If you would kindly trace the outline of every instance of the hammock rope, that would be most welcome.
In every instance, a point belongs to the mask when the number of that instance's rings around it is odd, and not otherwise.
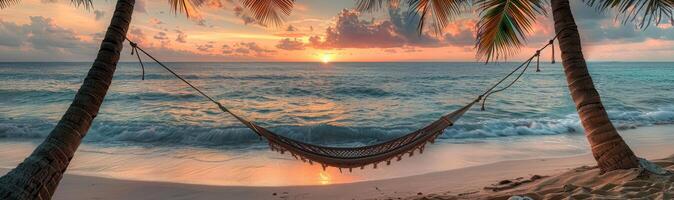
[[[427,143],[433,143],[436,138],[443,133],[445,129],[451,126],[476,103],[482,101],[482,110],[485,110],[485,102],[490,95],[507,89],[520,79],[526,71],[535,57],[537,58],[537,71],[539,71],[540,52],[549,46],[553,45],[559,34],[558,32],[546,45],[537,50],[535,54],[515,68],[465,106],[445,115],[425,126],[415,131],[381,143],[356,147],[334,147],[311,144],[289,138],[273,132],[250,121],[235,113],[211,97],[140,47],[136,43],[125,37],[132,47],[132,55],[135,53],[141,65],[144,80],[144,67],[140,56],[141,52],[177,78],[189,86],[218,107],[221,111],[229,114],[259,136],[264,138],[268,141],[270,149],[282,153],[289,152],[294,158],[311,164],[318,163],[322,166],[324,170],[328,167],[334,167],[339,168],[340,172],[345,169],[363,168],[368,165],[372,164],[373,168],[377,168],[379,163],[390,165],[392,160],[400,161],[405,154],[412,156],[417,150],[422,154]],[[520,72],[509,84],[500,89],[493,90],[498,86],[519,71]],[[554,47],[552,61],[554,64]]]

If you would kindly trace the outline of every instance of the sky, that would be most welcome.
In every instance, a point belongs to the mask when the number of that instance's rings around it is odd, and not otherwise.
[[[360,13],[354,10],[355,2],[351,0],[333,1],[297,0],[291,15],[278,27],[264,26],[254,20],[236,0],[208,0],[195,17],[188,18],[183,15],[172,13],[166,1],[137,0],[128,36],[154,55],[163,61],[226,62],[258,61],[271,62],[316,62],[324,60],[338,62],[477,61],[475,43],[475,26],[479,12],[468,10],[437,35],[429,31],[419,35],[416,31],[416,17],[407,14],[405,9],[387,9],[373,13]],[[0,61],[93,61],[114,9],[115,0],[93,0],[95,6],[89,10],[71,4],[69,0],[22,0],[19,4],[0,10]],[[589,61],[674,61],[674,27],[668,22],[642,30],[631,24],[623,24],[616,20],[612,12],[600,13],[577,1],[571,1],[583,43],[584,54]],[[528,37],[526,47],[520,49],[516,55],[509,57],[508,61],[520,60],[531,55],[537,48],[545,44],[554,34],[551,17],[538,16],[537,21]],[[127,44],[122,55],[122,61],[134,61]],[[547,50],[542,56],[549,59],[550,55]]]

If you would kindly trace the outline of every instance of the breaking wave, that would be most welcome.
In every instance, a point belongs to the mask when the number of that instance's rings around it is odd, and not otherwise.
[[[202,125],[174,125],[162,123],[142,122],[124,122],[96,121],[85,139],[88,143],[170,146],[180,145],[230,149],[235,148],[265,147],[266,141],[261,140],[258,136],[243,126],[222,127]],[[571,114],[557,120],[544,118],[528,119],[492,120],[473,123],[460,121],[455,126],[448,128],[440,138],[440,142],[459,142],[463,139],[474,139],[498,137],[540,135],[573,134],[581,134],[582,130],[577,115]],[[327,125],[305,126],[268,126],[268,128],[291,138],[316,144],[336,146],[352,146],[377,143],[406,134],[424,125],[420,123],[418,127],[348,127]],[[608,112],[612,120],[619,129],[626,129],[644,126],[674,123],[674,109],[669,108],[648,112],[630,111],[624,112],[614,111]],[[45,137],[53,126],[55,122],[0,118],[0,138],[20,139],[31,138],[35,139]]]

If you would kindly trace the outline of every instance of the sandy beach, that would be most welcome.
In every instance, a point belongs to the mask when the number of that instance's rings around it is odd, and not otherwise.
[[[0,0],[0,67],[0,200],[59,200],[176,199],[421,200],[486,199],[493,200],[674,199],[674,24],[672,0],[648,1],[500,1],[368,0],[346,1],[245,0],[171,0],[167,1],[121,0],[106,1]]]
[[[649,187],[653,185],[660,187],[660,192],[668,189],[661,183],[657,184],[649,182],[637,183],[630,182],[638,173],[634,171],[619,171],[597,178],[598,170],[591,167],[595,162],[589,153],[555,158],[542,158],[523,160],[512,160],[450,170],[397,178],[339,184],[292,186],[222,186],[127,180],[69,174],[64,178],[53,199],[399,199],[449,199],[462,198],[466,199],[499,197],[536,192],[558,192],[572,183],[581,184],[567,189],[580,195],[593,194],[591,187],[606,187],[603,194],[612,194],[634,190],[635,185]],[[623,135],[639,156],[651,160],[663,159],[674,153],[674,146],[667,137],[674,129],[673,125],[646,127],[622,131]],[[533,178],[532,182],[526,181],[514,189],[494,191],[486,188],[495,185],[505,180],[519,182]],[[634,186],[619,190],[617,186],[607,187],[604,179],[609,179],[614,183],[625,182]],[[667,166],[672,162],[671,156],[668,160],[661,160],[657,163]],[[646,192],[632,195],[647,195]],[[365,169],[365,174],[373,169]],[[620,191],[612,193],[608,189]],[[583,183],[588,185],[583,188]]]

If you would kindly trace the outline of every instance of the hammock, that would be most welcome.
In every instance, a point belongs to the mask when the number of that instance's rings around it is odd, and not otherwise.
[[[405,154],[412,156],[417,148],[422,154],[426,143],[432,143],[447,127],[451,126],[480,99],[478,99],[453,112],[448,114],[420,129],[397,138],[384,142],[371,145],[356,147],[330,147],[311,144],[291,139],[275,133],[256,124],[239,117],[219,104],[221,111],[229,113],[249,128],[260,136],[265,138],[269,143],[271,150],[280,152],[282,155],[287,151],[295,158],[313,164],[313,162],[320,163],[324,170],[328,166],[336,167],[340,169],[348,167],[351,172],[352,168],[368,166],[367,165],[373,164],[373,168],[377,168],[378,163],[385,162],[388,166],[394,158],[399,162]]]
[[[126,38],[132,46],[131,54],[136,54],[141,66],[144,80],[144,67],[139,55],[139,51],[143,53],[210,101],[217,105],[221,111],[228,113],[255,133],[267,140],[271,149],[282,154],[288,152],[295,158],[311,164],[318,163],[325,169],[329,166],[339,168],[340,172],[345,168],[351,169],[360,167],[362,169],[366,166],[372,164],[373,168],[377,168],[378,164],[384,162],[389,166],[392,160],[400,161],[405,154],[412,156],[417,149],[422,154],[427,143],[432,143],[447,128],[451,126],[476,103],[482,101],[482,111],[488,96],[506,89],[513,85],[525,72],[534,58],[537,58],[537,67],[536,71],[540,71],[538,64],[540,57],[540,51],[553,44],[559,33],[554,38],[527,60],[517,67],[473,101],[455,111],[443,116],[424,127],[412,132],[391,140],[376,144],[357,147],[331,147],[311,144],[289,138],[273,132],[252,122],[234,113],[186,80],[142,49],[135,43]],[[509,85],[497,90],[493,90],[517,71],[521,72]],[[554,45],[553,47],[553,60],[554,64]]]

